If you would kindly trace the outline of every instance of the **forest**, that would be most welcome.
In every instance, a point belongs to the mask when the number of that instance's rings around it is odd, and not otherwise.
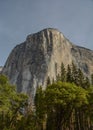
[[[93,130],[93,75],[92,73],[91,78],[86,77],[79,67],[78,69],[72,62],[72,65],[68,65],[65,69],[63,62],[61,65],[61,69],[60,74],[56,75],[56,80],[54,79],[51,80],[49,76],[47,79],[47,86],[45,90],[41,89],[44,87],[38,85],[34,101],[34,106],[32,106],[31,99],[25,94],[16,92],[16,86],[11,85],[7,77],[3,75],[0,75],[0,130]]]

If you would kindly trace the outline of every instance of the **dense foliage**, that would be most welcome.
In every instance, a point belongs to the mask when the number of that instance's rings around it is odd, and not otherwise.
[[[21,120],[23,116],[25,107],[27,104],[27,99],[28,99],[26,95],[21,93],[20,94],[16,92],[15,87],[16,86],[11,85],[8,81],[7,77],[3,76],[5,75],[0,75],[0,129],[3,130],[17,130],[18,126],[19,128],[19,123]]]
[[[78,68],[72,63],[72,66],[67,65],[67,69],[65,69],[63,62],[61,66],[61,70],[60,74],[57,75],[57,81],[50,81],[49,77],[48,78],[48,85],[46,89],[47,90],[42,90],[42,88],[40,87],[38,87],[35,99],[36,109],[36,115],[38,118],[38,119],[40,122],[37,130],[92,130],[93,128],[93,86],[93,76],[91,76],[91,83],[90,80],[89,81],[88,77],[85,77],[81,70]]]
[[[37,88],[34,104],[35,105],[32,109],[32,104],[30,104],[31,102],[25,94],[19,93],[16,92],[15,86],[11,85],[8,80],[4,75],[0,75],[0,130],[93,130],[93,75],[91,75],[91,80],[88,79],[79,68],[77,68],[72,62],[72,66],[68,65],[66,69],[65,68],[63,63],[62,62],[61,68],[61,72],[57,75],[55,80],[50,79],[49,75],[48,78],[46,82],[47,86],[45,90],[42,90],[42,86]]]

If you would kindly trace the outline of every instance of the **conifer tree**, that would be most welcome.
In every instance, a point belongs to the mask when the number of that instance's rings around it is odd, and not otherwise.
[[[44,97],[44,93],[41,86],[39,87],[38,87],[36,92],[35,99],[35,112],[36,116],[37,128],[36,130],[43,130],[43,124],[45,116],[45,107],[44,102],[45,98]]]
[[[62,82],[66,82],[66,72],[63,62],[61,65],[61,80]]]
[[[90,86],[90,82],[88,77],[86,77],[85,80],[84,84],[84,88],[89,88]]]
[[[93,74],[91,74],[91,83],[93,86]]]
[[[53,84],[55,81],[53,77],[52,82]]]
[[[70,65],[67,66],[67,67],[66,80],[66,81],[71,83],[72,81],[72,74]]]
[[[48,75],[47,82],[47,87],[50,83],[51,85],[51,81],[49,76]]]
[[[80,67],[77,72],[78,73],[77,84],[79,86],[83,87],[84,81],[84,75],[81,70]]]
[[[72,80],[76,85],[77,77],[77,69],[76,65],[72,62]]]
[[[61,80],[61,78],[60,74],[57,74],[56,78],[56,82]]]

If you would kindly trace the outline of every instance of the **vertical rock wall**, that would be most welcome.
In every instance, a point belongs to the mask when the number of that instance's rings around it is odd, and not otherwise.
[[[17,85],[17,91],[20,92],[24,92],[29,94],[33,98],[35,94],[37,86],[43,86],[44,89],[46,85],[47,76],[48,77],[49,76],[52,81],[53,77],[55,80],[57,74],[60,73],[60,68],[62,61],[65,65],[65,66],[72,63],[73,60],[75,64],[83,70],[85,74],[90,75],[93,70],[93,51],[73,45],[70,41],[65,38],[62,33],[61,34],[58,30],[49,28],[50,29],[45,29],[35,34],[29,35],[24,43],[18,45],[14,48],[9,56],[3,69],[3,73],[9,77],[11,83]]]

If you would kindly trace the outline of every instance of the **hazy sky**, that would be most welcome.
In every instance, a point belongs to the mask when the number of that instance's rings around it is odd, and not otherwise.
[[[67,38],[75,44],[89,48],[93,50],[93,0],[0,0],[0,65],[4,65],[5,62],[9,54],[14,47],[18,44],[24,41],[27,35],[33,33],[37,32],[45,28],[52,27],[52,28],[56,28],[62,32]]]

